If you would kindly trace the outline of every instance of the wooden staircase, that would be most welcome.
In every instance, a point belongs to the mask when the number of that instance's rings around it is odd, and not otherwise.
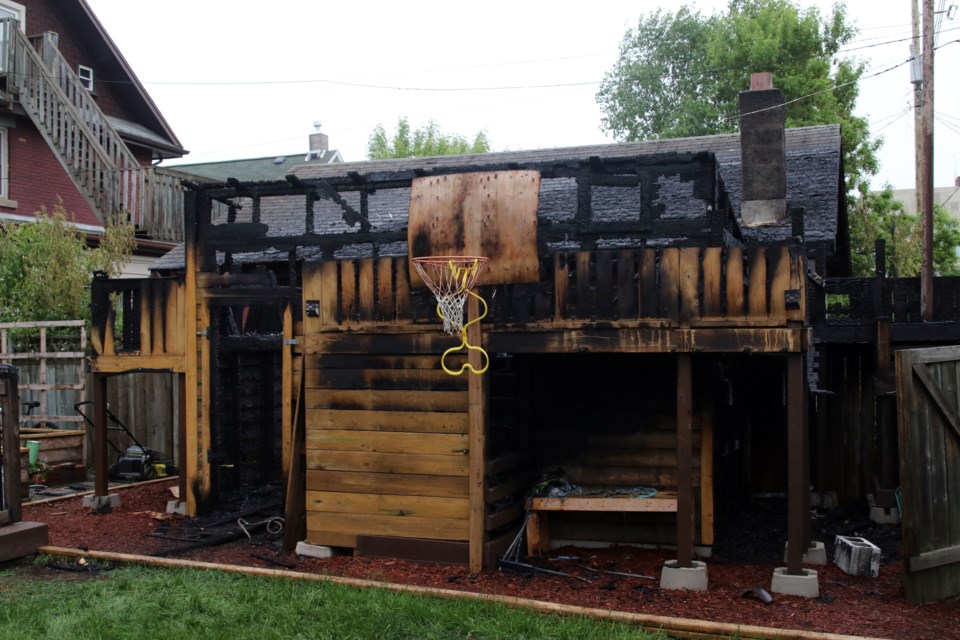
[[[76,185],[103,223],[129,223],[152,240],[182,241],[182,189],[179,179],[155,167],[141,165],[58,50],[56,33],[48,32],[38,36],[26,36],[13,20],[2,20],[0,27],[3,36],[2,69],[5,76],[7,93],[22,106]]]

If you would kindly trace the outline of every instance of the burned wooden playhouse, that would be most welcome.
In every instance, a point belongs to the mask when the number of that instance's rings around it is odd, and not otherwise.
[[[713,545],[718,523],[742,495],[771,490],[789,493],[789,571],[800,573],[809,538],[811,388],[817,385],[826,347],[815,338],[816,310],[826,325],[823,282],[830,269],[842,271],[847,252],[839,126],[783,130],[779,109],[757,111],[751,100],[777,100],[779,91],[747,93],[742,135],[537,151],[295,168],[282,183],[192,184],[186,200],[185,244],[157,263],[156,278],[94,281],[95,406],[101,407],[106,377],[132,371],[175,371],[180,381],[180,496],[189,515],[211,507],[221,494],[274,482],[285,491],[288,523],[299,541],[375,554],[492,566],[526,521],[530,551],[576,541],[676,545],[678,564],[688,567],[696,547]],[[436,299],[411,264],[414,257],[480,256],[490,260],[466,305],[468,319],[488,308],[482,323],[470,324],[466,359],[484,374],[441,366],[441,356],[460,340],[444,332]],[[528,499],[549,480],[604,491],[572,497]],[[620,492],[637,486],[649,490],[650,500],[623,500]],[[106,468],[105,445],[96,446],[98,471]],[[99,472],[97,495],[108,494]]]

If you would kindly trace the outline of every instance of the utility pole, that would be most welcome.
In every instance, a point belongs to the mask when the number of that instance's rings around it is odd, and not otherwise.
[[[921,317],[925,322],[933,319],[933,154],[934,83],[934,0],[923,0],[923,79],[922,92],[923,146],[922,169],[923,176],[922,205],[922,249],[921,280]]]
[[[920,15],[919,0],[910,0],[911,7],[912,29],[913,40],[910,48],[911,58],[911,82],[913,86],[914,125],[915,141],[915,213],[919,214],[922,210],[923,176],[922,168],[923,140],[922,97],[922,49],[920,31]]]

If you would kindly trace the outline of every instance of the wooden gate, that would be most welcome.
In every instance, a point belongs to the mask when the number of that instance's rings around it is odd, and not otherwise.
[[[910,602],[927,603],[960,594],[960,346],[897,351],[896,355],[900,460],[901,470],[901,504],[906,597]]]

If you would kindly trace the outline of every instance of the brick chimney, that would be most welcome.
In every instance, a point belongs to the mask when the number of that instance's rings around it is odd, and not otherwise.
[[[320,120],[313,123],[316,132],[310,134],[309,139],[309,151],[308,156],[313,157],[319,157],[323,155],[323,152],[329,151],[329,140],[328,135],[320,132],[321,124]]]
[[[751,77],[751,87],[749,91],[741,92],[739,105],[741,121],[740,134],[742,183],[741,206],[741,224],[750,227],[787,223],[786,190],[785,121],[782,90],[773,88],[772,73],[754,73]]]

